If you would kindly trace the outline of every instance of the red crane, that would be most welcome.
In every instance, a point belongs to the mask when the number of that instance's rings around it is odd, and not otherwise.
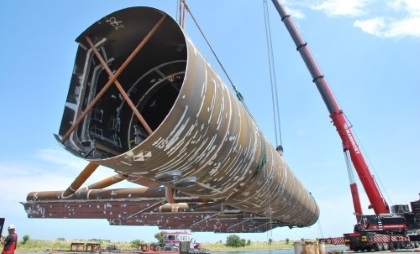
[[[290,17],[286,12],[284,8],[277,0],[272,0],[294,42],[306,65],[312,77],[314,82],[326,105],[333,123],[334,124],[343,143],[343,150],[348,158],[349,155],[370,202],[370,206],[377,215],[390,213],[389,207],[373,178],[371,174],[355,138],[352,133],[351,126],[347,121],[343,112],[340,108],[329,87],[307,46],[307,43],[303,40]],[[356,217],[363,215],[358,192],[357,185],[352,178],[350,185]]]
[[[390,214],[390,209],[374,179],[363,156],[358,144],[351,130],[351,125],[347,120],[343,112],[340,108],[329,87],[307,46],[307,44],[302,38],[290,17],[278,0],[272,0],[272,1],[294,42],[297,50],[300,54],[307,67],[328,110],[333,123],[342,141],[343,148],[350,180],[350,186],[357,223],[354,229],[354,233],[346,234],[341,239],[349,246],[351,250],[369,250],[373,249],[377,250],[406,247],[410,242],[412,246],[419,246],[420,235],[407,235],[407,228],[414,228],[414,222],[407,223],[412,218],[414,213],[409,212],[401,214]],[[357,173],[361,183],[370,202],[369,208],[374,210],[375,215],[363,215],[357,184],[354,179],[352,165]],[[328,242],[335,244],[335,242]]]

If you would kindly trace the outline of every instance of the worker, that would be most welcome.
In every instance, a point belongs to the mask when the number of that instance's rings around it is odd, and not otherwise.
[[[283,149],[282,145],[280,145],[276,147],[276,151],[281,155],[279,156],[283,156]]]
[[[14,252],[17,246],[18,236],[15,231],[15,227],[14,225],[10,225],[8,228],[8,236],[4,238],[2,235],[1,240],[1,244],[4,245],[3,249],[2,254],[14,254]]]

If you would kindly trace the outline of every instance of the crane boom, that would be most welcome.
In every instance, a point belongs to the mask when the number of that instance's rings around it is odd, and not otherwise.
[[[370,202],[370,208],[373,208],[376,215],[383,214],[390,214],[389,207],[382,195],[370,172],[366,162],[363,156],[356,140],[352,133],[350,124],[347,121],[324,77],[321,72],[307,46],[307,44],[302,38],[289,15],[286,12],[282,4],[277,0],[271,0],[285,25],[295,44],[313,79],[312,81],[316,84],[318,90],[329,112],[334,125],[335,125],[343,144],[343,152],[349,152],[351,160]],[[353,198],[353,201],[356,214],[362,215],[362,211],[356,185],[353,182],[350,186]]]

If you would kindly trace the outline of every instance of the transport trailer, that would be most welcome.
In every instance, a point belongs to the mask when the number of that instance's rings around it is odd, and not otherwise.
[[[411,239],[409,235],[394,235],[380,234],[372,232],[357,232],[351,233],[344,234],[344,239],[345,245],[349,247],[350,250],[357,251],[378,251],[400,249],[415,248],[419,248],[419,241]]]

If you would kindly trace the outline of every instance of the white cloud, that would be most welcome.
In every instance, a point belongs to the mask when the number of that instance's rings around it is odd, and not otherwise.
[[[416,37],[420,37],[420,15],[417,17],[415,17],[407,19],[397,23],[395,27],[397,27],[401,26],[400,32],[401,31],[403,31],[403,34],[411,35]]]
[[[27,217],[24,209],[20,202],[25,202],[30,192],[65,190],[70,185],[89,162],[76,157],[64,150],[44,149],[38,151],[31,159],[18,161],[3,161],[0,165],[0,171],[4,177],[4,181],[0,184],[0,203],[2,204],[1,215],[11,222],[17,223],[22,222],[22,218]],[[98,167],[97,169],[82,186],[83,187],[115,174],[114,170],[104,167]],[[112,188],[139,187],[137,185],[124,181],[109,187]],[[33,223],[25,221],[25,224]],[[105,220],[101,222],[106,224]]]
[[[355,27],[359,28],[364,32],[382,38],[394,38],[411,37],[420,38],[420,1],[416,0],[390,0],[386,1],[372,0],[330,0],[292,1],[288,0],[287,3],[289,7],[292,6],[306,7],[314,10],[323,12],[326,15],[332,17],[346,17],[356,19],[352,22]],[[293,11],[302,13],[303,18],[305,14],[299,9],[293,9]]]
[[[359,28],[364,32],[377,36],[380,36],[380,31],[384,29],[385,27],[385,22],[383,18],[371,18],[373,19],[363,20],[357,20],[354,22],[354,26]]]
[[[394,1],[389,1],[387,4],[389,8],[393,9],[395,11],[401,11],[406,12],[410,15],[408,16],[419,16],[420,14],[420,1],[416,0],[392,0]]]
[[[354,26],[359,28],[366,33],[374,35],[378,37],[387,38],[392,38],[409,36],[414,37],[420,37],[420,16],[418,17],[407,18],[402,20],[391,20],[383,18],[375,18],[363,20],[357,20],[354,22]]]
[[[331,16],[352,16],[352,17],[364,15],[366,12],[366,6],[372,2],[372,0],[326,0],[322,1],[313,2],[310,6],[311,9],[323,11],[326,15]]]
[[[388,29],[383,33],[383,37],[389,37],[387,38],[398,37],[410,36],[415,37],[420,37],[420,16],[416,17],[414,17],[390,23]]]
[[[35,159],[46,163],[55,169],[47,171],[50,172],[56,172],[57,175],[66,175],[70,176],[74,179],[89,163],[89,161],[83,159],[75,156],[63,149],[59,150],[51,149],[40,149],[35,156]],[[106,167],[100,166],[96,170],[92,175],[89,182],[100,180],[115,174],[114,170]]]
[[[285,9],[287,14],[291,15],[294,19],[303,19],[306,17],[303,11],[299,9],[291,7],[295,4],[293,4],[293,0],[284,0],[282,1],[281,1]]]
[[[287,13],[293,17],[294,18],[298,19],[302,19],[306,18],[306,17],[303,11],[302,11],[298,9],[293,8],[286,6],[285,8]]]
[[[0,202],[4,201],[19,202],[24,200],[29,192],[38,191],[65,190],[86,166],[89,162],[74,156],[64,150],[43,149],[38,151],[32,160],[26,160],[25,162],[7,161],[0,164],[0,172],[7,176],[8,181],[3,181],[0,187],[0,192],[4,194],[0,196]],[[98,181],[115,174],[114,170],[104,167],[98,167],[95,172],[91,175],[82,187]],[[123,182],[118,184],[118,188],[127,185],[134,186],[131,184]]]
[[[52,164],[61,169],[66,169],[68,173],[68,171],[75,171],[77,172],[82,170],[88,163],[88,162],[82,159],[76,157],[65,150],[63,149],[59,150],[51,149],[42,149],[36,152],[35,159]]]

